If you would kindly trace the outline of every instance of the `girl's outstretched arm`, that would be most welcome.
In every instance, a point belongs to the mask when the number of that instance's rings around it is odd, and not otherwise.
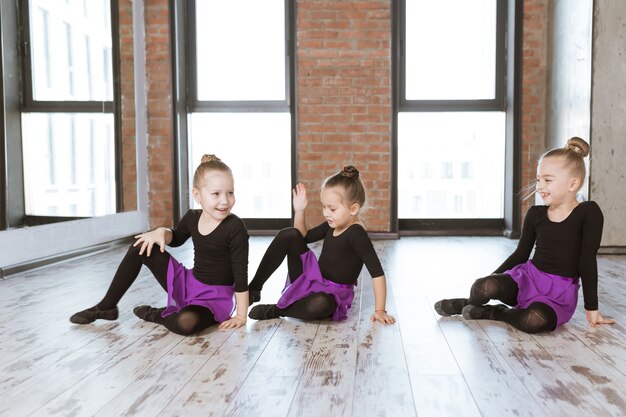
[[[247,291],[242,292],[235,292],[236,306],[236,315],[229,319],[219,324],[219,329],[225,330],[238,328],[244,326],[246,323],[247,312],[249,305],[249,295]]]
[[[392,324],[396,322],[395,317],[387,314],[386,309],[386,279],[384,275],[380,276],[372,279],[372,283],[375,301],[375,310],[369,319],[373,322],[376,321],[387,324]]]
[[[599,310],[586,310],[586,318],[589,323],[592,327],[594,327],[599,324],[614,324],[616,320],[605,318],[600,314]]]
[[[305,212],[308,202],[305,186],[301,183],[298,183],[292,192],[293,196],[294,222],[294,227],[299,230],[303,237],[306,236],[308,230],[306,225]]]

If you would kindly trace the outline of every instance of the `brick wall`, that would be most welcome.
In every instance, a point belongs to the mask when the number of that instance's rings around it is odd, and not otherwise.
[[[135,107],[134,80],[134,61],[132,0],[120,0],[119,5],[119,27],[121,98],[121,119],[122,141],[121,145],[122,157],[122,173],[123,193],[122,210],[127,211],[137,210],[136,160]]]
[[[521,185],[524,186],[532,183],[536,177],[536,162],[544,151],[546,146],[548,99],[548,34],[549,0],[525,0],[523,10],[523,24],[522,95],[521,124],[522,128],[521,141],[522,162],[521,171]],[[534,198],[533,197],[521,203],[521,216],[524,217],[530,205],[534,204]]]
[[[149,209],[150,222],[152,227],[168,225],[172,225],[173,211],[173,157],[172,126],[173,120],[171,68],[170,30],[169,25],[169,0],[151,0],[145,2],[145,21],[147,104],[148,153]]]
[[[323,179],[341,169],[343,165],[352,164],[360,170],[368,195],[364,220],[369,230],[386,231],[390,226],[389,209],[390,205],[391,81],[391,1],[325,1],[303,0],[297,2],[297,38],[296,51],[298,106],[298,177],[307,187],[309,197],[308,222],[310,226],[323,220],[319,198],[320,185]]]

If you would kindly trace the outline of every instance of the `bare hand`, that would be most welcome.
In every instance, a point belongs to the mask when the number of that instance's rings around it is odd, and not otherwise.
[[[137,246],[141,244],[139,255],[142,255],[145,251],[147,256],[150,256],[153,247],[156,243],[160,247],[160,251],[163,253],[165,250],[165,231],[161,228],[157,228],[157,229],[135,236],[136,240],[133,246]]]
[[[218,326],[220,330],[235,329],[244,326],[246,323],[246,318],[237,315],[223,322]]]
[[[395,317],[392,316],[383,311],[376,311],[371,315],[370,319],[372,323],[376,321],[380,322],[384,324],[394,324],[396,321]]]
[[[598,324],[614,324],[615,320],[611,319],[607,319],[602,316],[597,309],[592,311],[586,310],[586,318],[589,323],[592,327],[594,327]]]
[[[308,202],[305,186],[301,183],[298,183],[292,191],[293,197],[293,207],[294,211],[303,211],[306,209]]]

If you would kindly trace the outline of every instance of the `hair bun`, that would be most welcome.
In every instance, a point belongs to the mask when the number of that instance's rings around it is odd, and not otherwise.
[[[340,175],[344,177],[358,179],[359,177],[359,172],[357,168],[351,165],[347,165],[349,166],[344,166],[342,170],[340,171]]]
[[[201,161],[201,165],[202,163],[215,162],[213,161],[221,162],[221,159],[216,156],[213,154],[204,154],[202,157]]]
[[[588,156],[590,152],[590,146],[586,141],[579,137],[572,137],[567,141],[566,148],[575,152],[582,158]]]

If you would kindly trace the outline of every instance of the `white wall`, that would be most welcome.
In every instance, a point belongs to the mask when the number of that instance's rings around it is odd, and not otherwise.
[[[606,0],[595,0],[594,9],[593,37],[592,90],[591,123],[591,134],[592,154],[590,180],[590,199],[597,201],[604,213],[605,223],[602,246],[617,246],[626,247],[626,1]]]

